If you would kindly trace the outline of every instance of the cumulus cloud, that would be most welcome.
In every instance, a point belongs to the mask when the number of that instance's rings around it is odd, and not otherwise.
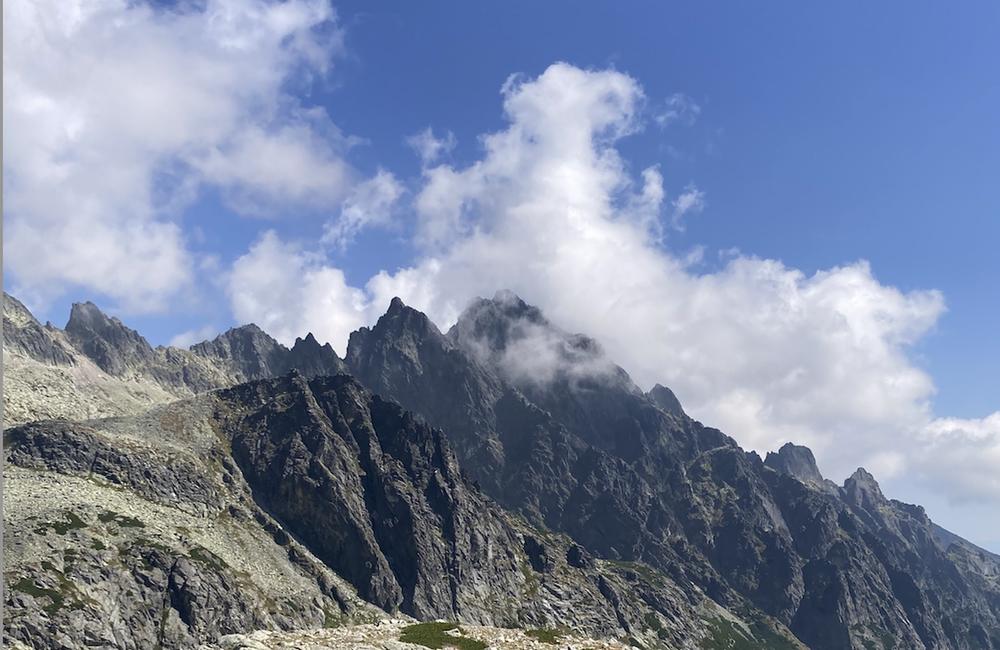
[[[997,502],[1000,491],[1000,411],[980,419],[938,418],[923,429],[914,469],[920,478],[956,503],[975,501]]]
[[[262,288],[255,308],[240,311],[248,317],[268,313],[289,334],[324,328],[333,344],[343,346],[351,322],[371,322],[396,294],[447,328],[471,299],[508,287],[542,309],[551,321],[568,330],[590,334],[646,389],[657,381],[673,388],[689,413],[730,433],[744,445],[764,452],[790,440],[812,446],[826,474],[841,478],[863,464],[882,477],[918,471],[952,497],[1000,497],[991,469],[996,467],[996,415],[979,422],[936,420],[932,412],[933,380],[912,360],[911,349],[934,325],[945,309],[943,297],[936,291],[903,291],[880,282],[866,262],[856,262],[808,274],[779,262],[731,252],[714,272],[696,273],[689,254],[675,254],[663,246],[655,226],[679,211],[690,215],[705,199],[693,186],[668,204],[657,167],[633,173],[617,151],[620,139],[636,131],[644,92],[628,74],[555,64],[535,79],[513,78],[501,90],[507,128],[485,136],[483,157],[466,167],[441,165],[425,171],[424,183],[414,200],[421,257],[410,267],[376,274],[361,291],[346,288],[340,275],[328,286],[315,281],[299,287]],[[309,308],[314,299],[341,305],[328,311]],[[336,271],[318,261],[322,274]],[[293,265],[304,254],[292,250]]]
[[[323,243],[330,244],[343,249],[349,244],[360,231],[368,227],[388,225],[391,221],[393,212],[404,191],[403,187],[392,173],[380,169],[373,177],[355,186],[351,193],[343,204],[338,218],[326,224],[322,238]]]
[[[338,353],[344,355],[349,333],[368,322],[370,307],[363,291],[349,286],[342,271],[326,264],[322,255],[282,241],[273,230],[268,230],[256,241],[249,251],[235,262],[229,276],[228,290],[234,315],[239,322],[254,322],[282,343],[291,345],[295,338],[311,331],[319,340],[331,342]]]
[[[177,213],[206,182],[220,187],[239,209],[255,210],[270,200],[328,204],[345,195],[348,170],[338,154],[333,125],[325,115],[301,106],[285,89],[290,84],[307,84],[311,75],[322,75],[342,44],[330,5],[318,0],[263,1],[210,0],[167,8],[123,0],[14,0],[4,3],[5,141],[6,263],[18,292],[41,305],[74,284],[109,296],[130,312],[164,309],[176,292],[190,284],[197,262],[177,221]]]
[[[420,158],[423,166],[427,167],[438,161],[441,157],[451,152],[457,143],[455,136],[451,131],[446,131],[443,137],[435,136],[432,128],[428,127],[423,130],[407,138],[406,142],[417,154]]]

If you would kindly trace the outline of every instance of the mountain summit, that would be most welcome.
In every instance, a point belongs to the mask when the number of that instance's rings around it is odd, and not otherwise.
[[[592,338],[564,331],[513,293],[473,301],[446,335],[424,314],[395,298],[375,325],[352,333],[344,361],[309,333],[287,349],[254,325],[239,327],[185,350],[152,347],[137,333],[87,302],[74,307],[66,331],[40,325],[21,304],[5,296],[5,405],[26,423],[5,432],[9,470],[5,503],[12,516],[6,637],[48,647],[163,647],[192,647],[256,627],[305,627],[401,612],[420,618],[576,630],[649,648],[701,647],[1000,650],[1000,559],[933,524],[922,508],[886,498],[873,476],[861,468],[840,487],[823,477],[809,448],[788,443],[764,459],[685,414],[673,392],[660,384],[645,394]],[[58,634],[74,628],[78,644]]]

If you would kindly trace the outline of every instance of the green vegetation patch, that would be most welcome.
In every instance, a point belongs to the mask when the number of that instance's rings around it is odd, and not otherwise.
[[[63,536],[71,531],[86,528],[87,524],[83,521],[74,513],[68,510],[64,512],[64,519],[60,521],[39,524],[35,529],[35,533],[44,535],[49,529],[53,530],[56,534]]]
[[[752,637],[747,635],[738,625],[724,618],[714,618],[706,621],[710,632],[709,636],[702,639],[701,646],[704,650],[762,650],[770,647],[763,645]]]
[[[130,516],[122,515],[116,512],[105,510],[98,515],[98,519],[104,523],[115,523],[123,528],[144,528],[145,524],[140,520]]]
[[[198,546],[191,549],[189,553],[189,557],[197,562],[208,566],[220,572],[228,568],[228,566],[222,558],[202,547]]]
[[[635,573],[641,579],[654,586],[664,586],[666,583],[664,576],[656,570],[640,562],[617,560],[605,560],[608,564],[622,571]]]
[[[662,624],[658,616],[654,612],[650,611],[645,614],[644,619],[645,626],[654,632],[660,640],[665,640],[669,639],[669,634]]]
[[[530,629],[525,631],[526,635],[541,642],[556,645],[565,633],[561,630],[553,628],[540,628],[538,629]]]
[[[538,595],[539,587],[539,580],[531,566],[527,556],[522,556],[520,560],[520,569],[525,580],[526,586],[526,591],[527,595],[533,598]]]
[[[411,625],[403,628],[399,640],[406,643],[410,643],[434,649],[449,648],[456,648],[460,650],[483,650],[487,649],[487,644],[477,640],[462,636],[457,623],[453,622],[428,622]],[[448,632],[456,631],[457,635]]]
[[[57,583],[57,588],[53,589],[40,586],[34,579],[26,577],[11,585],[11,589],[21,592],[36,598],[48,598],[50,603],[41,607],[50,617],[66,605],[71,609],[81,609],[87,604],[96,605],[96,602],[81,593],[73,582],[50,562],[42,562],[41,567],[47,572],[53,574]]]
[[[51,604],[42,607],[43,611],[51,616],[63,606],[64,599],[62,594],[57,590],[40,587],[31,578],[23,578],[11,586],[12,589],[31,596],[35,598],[50,598]]]

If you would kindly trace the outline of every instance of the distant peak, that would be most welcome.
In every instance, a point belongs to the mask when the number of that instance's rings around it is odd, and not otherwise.
[[[521,299],[519,295],[508,289],[501,289],[496,291],[493,297],[493,302],[512,305],[523,306],[527,306],[525,302]]]
[[[264,330],[254,323],[248,323],[240,326],[232,327],[220,336],[223,336],[235,333],[265,334]]]
[[[117,318],[106,315],[93,302],[73,303],[65,330],[73,345],[106,372],[114,376],[119,376],[128,370],[144,368],[154,356],[153,348],[138,332],[126,326]]]
[[[875,477],[864,468],[860,467],[844,482],[844,488],[848,500],[856,506],[869,510],[876,506],[885,502],[886,500]]]
[[[69,319],[65,328],[67,333],[81,335],[97,335],[106,336],[115,331],[122,332],[133,338],[141,338],[137,332],[126,326],[117,318],[106,314],[92,301],[72,303]]]
[[[678,399],[671,389],[670,389],[658,383],[646,394],[648,398],[661,409],[669,413],[676,415],[684,415],[683,409]]]
[[[410,331],[423,335],[430,330],[437,332],[436,328],[424,313],[407,305],[398,297],[394,297],[390,303],[389,308],[383,316],[379,318],[374,329],[378,331],[384,331],[388,329],[395,332]]]
[[[304,338],[297,337],[293,347],[297,347],[303,345],[313,348],[321,347],[319,343],[315,337],[312,332],[308,332]]]
[[[795,444],[787,441],[777,452],[769,452],[764,461],[764,465],[774,470],[794,477],[805,483],[822,484],[824,480],[819,470],[812,452],[808,447]]]
[[[847,480],[860,484],[868,486],[873,486],[878,489],[878,484],[874,476],[863,467],[859,467],[855,471]]]
[[[76,302],[71,305],[70,316],[66,327],[67,331],[84,327],[91,327],[97,323],[109,322],[113,321],[92,302],[87,301],[83,302]]]
[[[13,296],[4,291],[3,314],[4,318],[11,321],[19,326],[23,326],[32,323],[38,323],[34,316],[27,307]]]

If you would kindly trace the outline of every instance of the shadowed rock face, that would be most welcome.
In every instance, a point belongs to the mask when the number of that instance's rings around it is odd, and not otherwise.
[[[474,302],[448,334],[396,298],[375,326],[352,333],[345,360],[352,380],[334,351],[307,335],[288,350],[253,325],[235,329],[189,350],[150,347],[138,334],[88,304],[76,307],[66,334],[44,326],[9,302],[16,352],[48,365],[88,358],[110,373],[149,378],[182,394],[237,385],[187,403],[210,405],[211,454],[186,457],[134,455],[104,429],[112,424],[35,423],[12,431],[9,460],[21,470],[105,478],[150,501],[180,499],[199,509],[218,512],[227,489],[245,490],[239,509],[254,513],[275,539],[291,540],[349,581],[365,598],[388,610],[484,623],[546,626],[564,624],[598,635],[635,636],[647,644],[680,647],[701,637],[720,606],[746,617],[757,647],[783,647],[757,628],[767,613],[816,650],[895,648],[963,650],[1000,648],[1000,559],[933,525],[921,508],[885,498],[872,475],[860,469],[840,487],[822,477],[808,448],[788,444],[762,460],[725,435],[687,417],[673,393],[660,385],[644,394],[592,339],[560,330],[512,293]],[[210,609],[220,590],[192,595],[197,606],[177,606],[177,639],[203,639],[225,628],[218,618],[198,619],[194,611]],[[245,616],[258,602],[253,594],[232,609],[240,623],[274,625],[274,615],[253,621]],[[31,613],[32,635],[45,628],[38,604],[24,597],[14,605]],[[112,428],[118,432],[150,426],[147,420],[125,418]],[[187,422],[169,406],[155,422]],[[168,560],[170,572],[190,548]],[[198,582],[182,571],[176,578],[194,586]],[[229,584],[227,573],[209,583]],[[275,378],[293,367],[303,372]],[[567,535],[540,532],[532,524]],[[183,436],[171,449],[190,444]]]
[[[327,567],[349,582],[363,598],[389,612],[503,626],[568,627],[602,637],[630,636],[676,647],[689,647],[706,632],[703,616],[731,616],[700,595],[680,588],[670,577],[641,566],[601,563],[565,537],[535,529],[503,510],[464,477],[443,433],[342,375],[309,379],[296,372],[279,378],[251,382],[191,400],[177,402],[140,417],[81,423],[54,421],[30,423],[6,432],[7,460],[19,481],[49,477],[95,485],[96,496],[56,509],[69,524],[52,523],[55,533],[31,521],[13,537],[15,548],[44,548],[41,554],[15,552],[11,569],[20,588],[8,592],[13,622],[4,634],[39,647],[195,647],[222,634],[261,627],[309,627],[333,616],[350,621],[359,605],[324,576]],[[271,546],[281,573],[295,573],[312,591],[271,598],[265,589],[271,574],[243,576],[236,561],[261,546]],[[209,527],[222,530],[219,555],[199,546]],[[754,611],[743,617],[773,636],[781,629]],[[66,581],[66,607],[44,594]],[[135,508],[134,515],[108,514],[116,499]],[[163,520],[164,512],[182,511],[183,530]],[[255,538],[254,547],[228,541],[241,535]],[[79,629],[76,638],[62,638],[53,629]],[[247,563],[251,572],[260,571],[259,561]],[[61,548],[86,547],[82,553]]]
[[[106,315],[90,302],[73,304],[65,332],[75,347],[92,360],[103,370],[112,376],[120,376],[131,370],[139,370],[155,362],[156,355],[153,349],[145,339],[135,331],[122,324],[120,320]]]
[[[660,384],[656,384],[647,394],[647,397],[655,404],[666,412],[679,417],[685,416],[685,414],[679,400],[675,395],[672,390]]]
[[[791,443],[786,443],[776,452],[770,452],[765,456],[764,465],[774,470],[794,477],[805,483],[823,484],[824,479],[818,468],[813,454],[809,448]]]
[[[461,477],[457,463],[442,436],[395,405],[371,394],[346,376],[308,380],[295,374],[278,380],[241,386],[222,392],[219,397],[241,415],[225,421],[223,430],[231,439],[233,456],[262,504],[334,570],[357,586],[363,598],[389,611],[401,610],[422,618],[459,617],[480,621],[493,619],[478,594],[489,592],[519,595],[522,581],[517,562],[518,538],[481,494],[469,489]],[[241,406],[259,401],[265,405],[243,416]],[[456,581],[452,567],[463,566],[466,580]],[[489,553],[493,561],[481,561]]]
[[[212,340],[192,345],[190,351],[201,357],[212,360],[229,369],[231,373],[244,381],[260,379],[279,375],[287,369],[285,359],[288,350],[255,325],[251,324],[229,330]]]
[[[397,400],[450,433],[461,460],[486,491],[506,505],[565,533],[599,556],[643,561],[698,585],[713,598],[728,605],[746,600],[786,623],[808,644],[816,649],[863,648],[889,637],[905,648],[1000,648],[1000,593],[996,578],[1000,565],[987,561],[990,569],[972,569],[964,551],[955,545],[943,548],[921,509],[885,499],[868,473],[859,470],[841,489],[822,478],[809,449],[789,444],[763,462],[757,455],[744,453],[733,440],[688,418],[666,389],[644,393],[587,338],[567,334],[549,324],[539,311],[507,293],[490,300],[476,300],[445,337],[421,314],[396,301],[375,327],[352,336],[346,359],[351,372],[376,391]]]

